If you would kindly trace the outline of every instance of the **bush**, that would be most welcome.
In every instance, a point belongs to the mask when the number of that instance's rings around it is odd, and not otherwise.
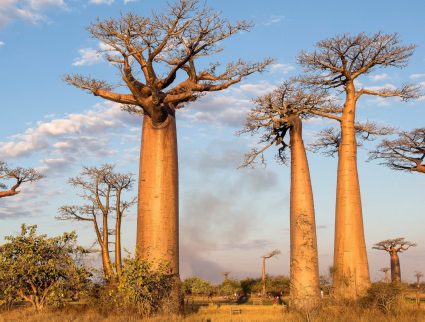
[[[209,281],[207,281],[198,277],[192,277],[185,279],[182,283],[182,290],[184,294],[193,295],[201,295],[205,296],[211,294],[214,290],[214,288]]]
[[[106,285],[99,293],[99,299],[101,307],[107,310],[132,311],[144,316],[159,312],[167,309],[168,303],[175,280],[174,275],[170,274],[170,268],[166,265],[161,265],[154,270],[152,264],[146,261],[142,261],[136,258],[125,258],[124,263],[119,281],[115,284]]]
[[[0,284],[1,288],[0,299],[6,306],[11,306],[14,300],[21,298],[29,303],[39,311],[47,305],[55,304],[60,305],[69,293],[75,294],[85,289],[89,281],[90,274],[85,268],[78,264],[78,260],[85,251],[80,247],[76,246],[77,235],[73,232],[50,238],[45,235],[36,235],[37,226],[27,226],[23,224],[21,228],[21,233],[17,236],[10,236],[4,237],[8,242],[0,246]]]
[[[384,313],[387,314],[396,310],[400,306],[402,298],[402,293],[403,289],[402,284],[398,283],[391,283],[391,284],[379,282],[374,284],[368,289],[367,296],[363,299],[363,303],[369,306],[373,306],[379,309]]]

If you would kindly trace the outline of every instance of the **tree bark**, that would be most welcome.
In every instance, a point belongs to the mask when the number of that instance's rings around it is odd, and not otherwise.
[[[368,264],[364,234],[362,212],[360,189],[357,167],[357,148],[354,125],[355,115],[355,110],[354,85],[347,85],[347,99],[345,103],[341,124],[341,142],[339,148],[339,154],[337,178],[336,205],[335,228],[334,260],[333,293],[338,298],[355,299],[364,294],[370,285]]]
[[[116,203],[116,215],[115,236],[115,264],[116,272],[118,280],[120,279],[122,265],[121,246],[121,223],[122,219],[121,202],[121,190],[117,190]]]
[[[0,191],[0,198],[7,197],[15,195],[19,193],[19,191],[13,190],[8,190],[4,191]]]
[[[265,296],[266,294],[266,269],[265,265],[266,258],[263,257],[262,260],[262,296]]]
[[[401,282],[401,274],[400,263],[398,254],[396,250],[390,250],[390,254],[391,270],[391,281],[394,283]]]
[[[171,295],[173,304],[173,310],[180,311],[180,293],[178,231],[178,164],[176,123],[174,115],[169,114],[164,122],[158,125],[152,123],[151,118],[145,115],[143,122],[139,177],[138,210],[137,235],[137,254],[140,259],[149,261],[156,267],[161,264],[168,264],[175,279],[175,287]]]
[[[290,299],[291,306],[298,310],[308,311],[314,308],[319,304],[320,300],[318,261],[316,230],[313,197],[308,162],[302,137],[302,126],[301,121],[298,116],[293,116],[291,119],[292,126],[290,130],[291,164],[291,188],[290,211]]]

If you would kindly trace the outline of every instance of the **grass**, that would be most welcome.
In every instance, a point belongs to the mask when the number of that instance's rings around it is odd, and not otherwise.
[[[263,305],[235,305],[229,304],[204,306],[199,307],[198,311],[189,313],[184,316],[161,315],[151,318],[147,318],[143,319],[136,315],[124,312],[106,314],[93,307],[89,307],[76,305],[71,305],[62,309],[47,309],[42,312],[35,312],[32,308],[24,307],[14,309],[10,311],[4,311],[0,313],[0,322],[43,322],[47,321],[52,322],[97,322],[101,321],[108,322],[133,322],[137,321],[158,322],[232,322],[260,321],[275,322],[281,321],[296,322],[308,321],[321,322],[350,322],[354,321],[363,322],[425,322],[425,305],[418,309],[414,305],[406,303],[403,308],[394,313],[386,315],[377,309],[364,309],[358,306],[343,306],[329,305],[314,313],[309,316],[293,312],[285,312],[281,306]],[[241,313],[232,314],[231,309],[232,307],[240,309]]]

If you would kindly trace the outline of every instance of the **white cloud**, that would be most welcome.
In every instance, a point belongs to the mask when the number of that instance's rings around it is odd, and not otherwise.
[[[137,2],[139,0],[125,0],[123,1],[125,5],[126,4],[133,2]]]
[[[271,68],[271,73],[280,73],[287,74],[295,70],[295,67],[289,64],[275,63],[277,64],[273,64],[269,67]]]
[[[96,64],[102,61],[102,54],[98,52],[98,50],[91,48],[84,48],[78,50],[80,56],[74,59],[74,62],[71,64],[74,66],[78,66],[91,65]]]
[[[381,86],[367,86],[366,88],[370,90],[376,91],[385,90],[395,90],[397,87],[393,84],[388,83]]]
[[[115,1],[113,0],[91,0],[88,2],[96,5],[101,5],[103,4],[110,5]]]
[[[370,80],[374,82],[386,80],[390,79],[389,75],[385,73],[381,73],[383,74],[370,75],[369,78]]]
[[[47,20],[47,17],[43,14],[43,10],[50,8],[59,8],[65,10],[68,8],[64,0],[26,0],[22,1],[16,0],[0,0],[0,28],[3,27],[11,21],[17,19],[23,20],[35,24]]]
[[[425,76],[425,74],[411,74],[409,78],[413,80],[419,79],[420,78],[424,78]]]
[[[262,23],[263,25],[268,26],[272,25],[277,24],[284,20],[285,16],[281,15],[271,15],[267,21]]]
[[[65,117],[42,122],[38,122],[36,126],[28,129],[23,133],[12,136],[9,141],[4,142],[0,142],[0,159],[8,159],[28,156],[44,150],[46,155],[39,170],[47,171],[47,169],[53,169],[63,167],[67,164],[71,164],[75,161],[74,156],[78,155],[95,156],[101,157],[108,156],[115,152],[110,147],[111,134],[115,130],[122,129],[128,127],[128,124],[134,125],[139,123],[140,119],[122,111],[119,104],[110,102],[105,102],[94,107],[94,108],[83,113],[75,114],[70,114]]]
[[[4,46],[6,44],[2,41],[0,41],[0,47]]]

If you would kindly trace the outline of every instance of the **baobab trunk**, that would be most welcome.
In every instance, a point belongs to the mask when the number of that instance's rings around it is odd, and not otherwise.
[[[291,304],[295,309],[306,310],[311,310],[319,304],[320,298],[317,244],[315,218],[313,198],[308,163],[302,137],[302,126],[300,118],[294,115],[291,119],[292,126],[290,130],[291,164],[291,184],[290,219],[290,235],[291,249],[290,258],[290,298]]]
[[[144,115],[142,134],[139,177],[138,210],[137,237],[137,254],[140,259],[151,262],[154,268],[162,264],[168,264],[172,274],[175,278],[175,288],[173,292],[173,302],[176,306],[175,311],[179,303],[179,259],[178,236],[178,167],[176,121],[174,116],[168,115],[165,121],[157,125],[153,124],[150,117]]]
[[[354,89],[353,85],[347,85],[347,97],[341,122],[341,142],[339,148],[339,154],[337,178],[336,207],[335,228],[334,261],[333,291],[335,296],[339,298],[355,299],[364,294],[370,285],[368,263],[365,242],[363,224],[360,190],[357,167],[357,148],[354,125],[355,111],[355,106]]]
[[[118,280],[120,279],[122,265],[121,246],[121,227],[122,215],[120,210],[121,208],[121,202],[120,198],[121,194],[121,190],[117,190],[116,211],[116,215],[115,236],[115,264],[116,272]]]
[[[393,283],[400,282],[401,282],[401,272],[399,258],[397,251],[396,250],[394,251],[390,251],[391,271],[391,280]]]
[[[266,294],[266,268],[265,263],[266,259],[264,256],[262,259],[262,296],[265,296]]]

